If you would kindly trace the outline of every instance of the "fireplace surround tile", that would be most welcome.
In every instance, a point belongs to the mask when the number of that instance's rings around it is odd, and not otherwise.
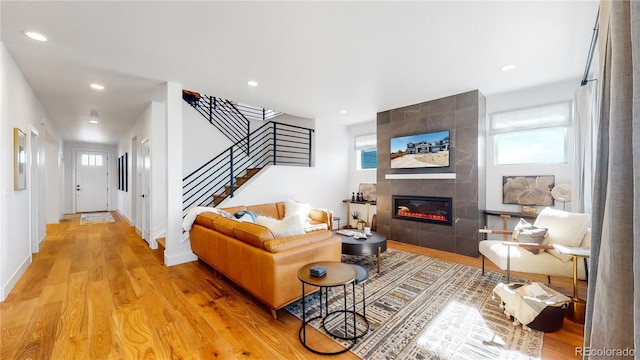
[[[378,155],[377,188],[378,199],[377,214],[378,231],[383,232],[389,239],[421,246],[472,256],[478,256],[477,230],[485,223],[479,207],[485,204],[484,169],[478,161],[484,161],[485,132],[485,98],[478,90],[472,91],[378,113],[377,119]],[[390,168],[389,143],[391,137],[402,136],[446,129],[451,130],[451,167],[444,169],[427,168],[407,170]],[[392,219],[391,195],[444,196],[453,198],[452,214],[454,218],[451,226]],[[407,180],[385,179],[385,174],[437,173],[450,172],[456,173],[456,180],[429,179]]]

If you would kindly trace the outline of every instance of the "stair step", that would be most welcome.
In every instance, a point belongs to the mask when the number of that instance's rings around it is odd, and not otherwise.
[[[246,176],[251,177],[260,171],[263,168],[247,168],[246,171]]]

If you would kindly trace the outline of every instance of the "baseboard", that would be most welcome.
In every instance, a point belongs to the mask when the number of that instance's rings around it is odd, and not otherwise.
[[[132,226],[131,222],[127,216],[122,213],[118,210],[116,210],[121,217],[126,221],[129,226]]]
[[[22,264],[10,278],[6,285],[3,285],[0,289],[0,301],[5,301],[8,295],[17,283],[21,277],[25,272],[32,261],[31,253],[25,260]]]
[[[164,262],[166,266],[170,266],[177,265],[197,260],[197,256],[192,252],[190,251],[187,253],[180,254],[169,256],[168,256],[166,251],[165,250],[164,257]]]
[[[46,224],[59,224],[60,220],[60,218],[51,218],[46,220]]]
[[[142,233],[141,229],[136,226],[133,228],[135,229],[135,233],[140,237],[142,238]]]

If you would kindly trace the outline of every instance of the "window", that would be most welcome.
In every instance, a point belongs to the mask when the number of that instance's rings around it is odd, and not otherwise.
[[[354,140],[354,145],[357,155],[357,170],[376,169],[377,167],[377,148],[376,150],[377,143],[376,134],[368,134],[364,135],[356,136]]]
[[[367,150],[359,150],[360,165],[359,169],[376,169],[377,165],[377,150],[375,149],[371,149]]]
[[[81,165],[86,166],[102,166],[103,162],[102,155],[84,154],[82,154],[81,161]]]
[[[493,114],[490,117],[490,135],[494,135],[495,162],[498,165],[567,163],[567,154],[568,128],[572,122],[572,102],[564,102]]]

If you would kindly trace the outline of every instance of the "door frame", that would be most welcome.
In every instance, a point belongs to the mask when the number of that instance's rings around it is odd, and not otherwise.
[[[153,235],[152,227],[152,207],[151,194],[152,184],[151,171],[152,161],[151,157],[152,153],[151,148],[152,146],[151,139],[145,137],[140,144],[141,174],[140,193],[139,197],[141,201],[141,217],[140,221],[141,225],[141,238],[148,243],[151,249],[157,249],[158,245],[156,240]],[[145,146],[148,147],[149,164],[145,164]],[[145,239],[145,229],[148,234]]]
[[[31,127],[29,133],[28,159],[29,161],[28,181],[30,214],[29,219],[29,228],[30,246],[32,254],[39,253],[40,244],[39,229],[40,222],[39,191],[40,178],[39,175],[39,166],[40,162],[39,155],[39,134],[36,128]]]
[[[83,148],[72,148],[72,155],[73,160],[72,165],[72,180],[69,188],[71,199],[73,213],[77,213],[76,194],[75,187],[77,183],[77,169],[78,153],[83,151],[94,152],[103,152],[107,153],[107,211],[113,211],[112,190],[112,183],[115,178],[113,175],[116,171],[115,166],[115,161],[112,165],[112,153],[109,149],[99,148],[90,149],[82,147]]]

